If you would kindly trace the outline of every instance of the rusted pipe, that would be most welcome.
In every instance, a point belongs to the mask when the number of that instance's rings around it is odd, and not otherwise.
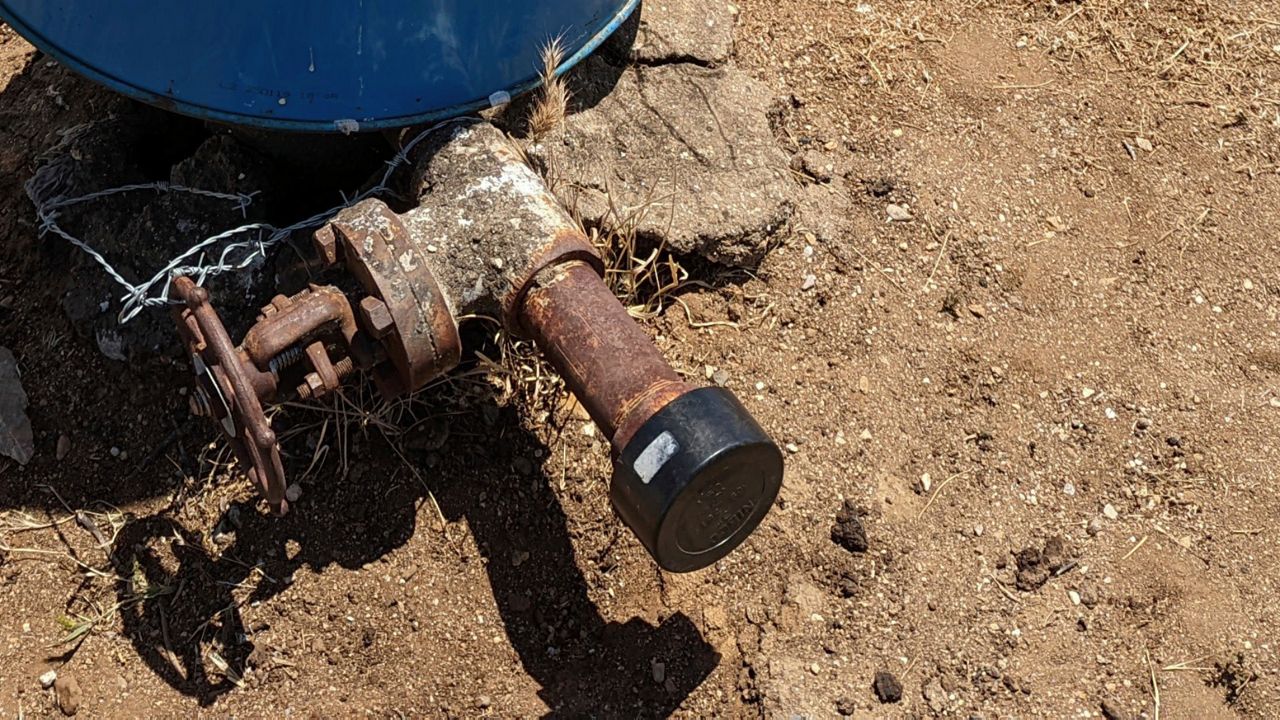
[[[313,286],[307,294],[299,299],[277,298],[271,305],[277,309],[251,328],[241,344],[248,356],[260,370],[268,370],[272,360],[295,345],[306,345],[323,334],[337,331],[347,346],[351,345],[357,331],[356,321],[349,302],[340,290],[331,286]]]
[[[641,328],[635,323],[594,269],[582,262],[573,261],[546,269],[537,276],[524,301],[521,316],[525,329],[560,373],[571,390],[616,449],[624,448],[641,425],[672,400],[694,389],[673,370]]]
[[[519,310],[522,323],[612,444],[615,469],[609,492],[616,510],[663,568],[679,572],[695,570],[716,562],[744,540],[762,520],[780,490],[783,470],[781,452],[736,398],[724,388],[695,388],[680,378],[590,265],[574,260],[548,267],[537,274]]]

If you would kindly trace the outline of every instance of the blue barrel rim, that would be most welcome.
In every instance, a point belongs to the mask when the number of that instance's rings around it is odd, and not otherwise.
[[[256,116],[226,112],[145,90],[97,70],[68,53],[60,50],[32,28],[19,21],[15,21],[0,2],[0,18],[37,49],[89,80],[112,91],[149,105],[198,119],[215,121],[233,125],[294,132],[326,133],[330,134],[386,130],[436,122],[474,113],[492,107],[491,95],[454,106],[414,115],[358,121],[358,130],[344,129],[345,120],[329,121],[288,120],[267,116]],[[627,0],[607,24],[555,70],[555,75],[561,76],[591,55],[630,18],[642,0]],[[504,92],[512,98],[528,93],[541,85],[541,77],[534,71],[531,77],[509,88],[499,88],[495,92]]]

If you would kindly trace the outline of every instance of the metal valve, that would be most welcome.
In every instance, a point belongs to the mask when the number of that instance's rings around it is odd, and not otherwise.
[[[332,286],[315,286],[292,298],[277,297],[238,347],[233,347],[202,289],[181,277],[175,286],[185,305],[175,315],[197,372],[196,406],[219,422],[239,457],[277,512],[287,511],[279,450],[260,404],[274,398],[285,374],[303,377],[295,390],[301,397],[324,397],[357,368],[369,372],[386,397],[411,392],[456,366],[462,353],[456,318],[477,315],[500,317],[509,332],[533,338],[613,445],[615,466],[610,495],[619,514],[664,569],[681,572],[707,567],[739,545],[761,522],[781,489],[783,454],[730,391],[718,388],[694,388],[675,372],[604,284],[602,263],[581,230],[501,132],[484,122],[459,127],[424,153],[417,166],[419,187],[428,187],[417,208],[399,216],[378,200],[367,200],[343,212],[313,236],[321,264],[345,268],[360,288],[349,295]]]

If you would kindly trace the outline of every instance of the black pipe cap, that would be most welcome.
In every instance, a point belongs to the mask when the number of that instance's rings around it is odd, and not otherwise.
[[[690,391],[668,404],[645,423],[620,453],[614,472],[610,494],[616,510],[664,570],[686,573],[712,565],[744,541],[763,519],[780,491],[783,474],[782,453],[733,394],[717,386]]]

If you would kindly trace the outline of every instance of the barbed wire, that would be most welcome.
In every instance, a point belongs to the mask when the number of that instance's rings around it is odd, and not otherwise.
[[[143,192],[191,194],[235,203],[244,218],[257,193],[226,193],[165,182],[139,183],[104,189],[68,198],[65,193],[73,165],[69,155],[56,156],[58,149],[86,128],[80,125],[68,131],[50,161],[41,166],[25,185],[25,192],[35,206],[41,239],[51,233],[67,241],[93,259],[125,292],[120,298],[122,305],[117,321],[123,326],[148,307],[173,304],[169,294],[173,277],[189,276],[199,285],[220,274],[244,270],[266,256],[270,249],[296,231],[318,227],[343,210],[371,197],[387,192],[395,172],[409,162],[409,155],[420,142],[438,130],[450,124],[471,121],[471,116],[441,121],[416,135],[390,158],[378,183],[349,198],[344,196],[341,204],[284,227],[262,222],[244,224],[204,238],[173,258],[146,281],[135,284],[126,280],[104,256],[88,243],[64,229],[59,223],[63,210],[74,206],[121,194]],[[189,262],[209,248],[242,235],[255,234],[254,238],[230,242],[223,246],[215,262]]]

